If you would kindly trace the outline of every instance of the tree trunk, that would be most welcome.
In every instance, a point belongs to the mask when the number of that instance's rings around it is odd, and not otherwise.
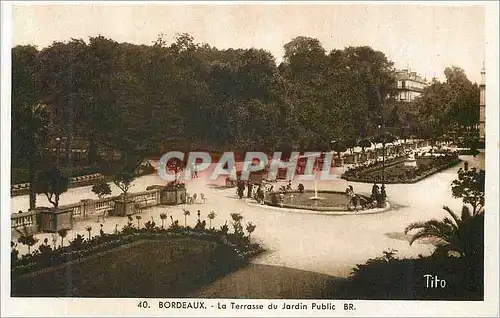
[[[88,153],[88,164],[91,165],[97,162],[98,156],[98,146],[94,139],[95,138],[90,138],[89,142]]]
[[[30,185],[29,200],[29,210],[35,209],[36,205],[36,193],[34,185],[35,181],[36,173],[35,164],[32,159],[31,161],[30,159],[29,166],[29,181]]]

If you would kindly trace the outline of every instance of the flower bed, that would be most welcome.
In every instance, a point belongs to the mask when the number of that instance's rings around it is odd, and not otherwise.
[[[113,234],[102,234],[89,240],[83,238],[80,234],[69,245],[62,248],[53,249],[46,242],[42,245],[35,252],[18,257],[18,251],[14,249],[11,252],[11,273],[13,278],[69,262],[81,260],[86,257],[102,252],[110,250],[126,244],[145,239],[154,240],[168,240],[178,238],[194,238],[214,242],[232,250],[237,256],[236,263],[243,263],[264,250],[259,244],[251,243],[248,236],[228,232],[227,226],[220,229],[206,229],[200,226],[193,228],[180,226],[176,223],[167,229],[156,227],[153,223],[147,222],[146,228],[138,229],[134,227],[130,224],[124,227],[121,232]]]
[[[404,160],[398,162],[386,164],[385,168],[384,179],[385,183],[389,184],[394,183],[415,183],[431,175],[440,171],[454,166],[461,162],[457,153],[443,153],[438,156],[431,155],[431,156],[416,157],[417,163],[417,167],[408,167],[404,165]],[[382,182],[381,169],[382,171],[382,164],[378,164],[375,166],[363,167],[346,171],[342,176],[342,178],[348,181],[370,183],[377,183]]]

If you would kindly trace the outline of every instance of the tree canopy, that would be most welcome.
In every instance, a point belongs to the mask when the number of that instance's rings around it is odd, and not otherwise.
[[[284,45],[283,61],[278,65],[271,53],[261,49],[220,49],[198,42],[189,34],[179,34],[170,45],[162,34],[150,46],[121,43],[102,36],[58,42],[40,50],[32,46],[13,47],[13,88],[12,105],[13,149],[30,148],[22,130],[27,128],[23,109],[42,103],[51,110],[51,133],[67,136],[70,147],[74,136],[89,140],[89,163],[95,162],[99,147],[106,146],[119,149],[124,157],[158,153],[163,149],[187,150],[192,148],[272,151],[286,144],[288,150],[325,150],[331,147],[331,140],[347,140],[350,148],[361,139],[376,136],[381,114],[389,114],[386,119],[390,125],[407,127],[410,119],[415,122],[410,130],[401,128],[406,134],[439,135],[455,124],[468,127],[476,126],[478,90],[466,77],[461,69],[454,67],[445,70],[446,83],[435,82],[426,89],[411,111],[393,106],[394,71],[393,64],[385,54],[368,46],[350,47],[327,52],[318,39],[299,36]]]

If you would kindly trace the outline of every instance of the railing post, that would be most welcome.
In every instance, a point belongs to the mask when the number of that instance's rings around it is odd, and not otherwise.
[[[85,199],[81,200],[81,206],[83,209],[83,218],[86,219],[88,215],[91,215],[95,213],[95,209],[96,205],[95,206],[95,201],[91,199]]]

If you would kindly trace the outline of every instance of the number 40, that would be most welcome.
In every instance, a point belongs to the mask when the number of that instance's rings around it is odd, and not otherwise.
[[[150,308],[148,302],[146,301],[141,301],[138,303],[138,307],[141,308]]]

